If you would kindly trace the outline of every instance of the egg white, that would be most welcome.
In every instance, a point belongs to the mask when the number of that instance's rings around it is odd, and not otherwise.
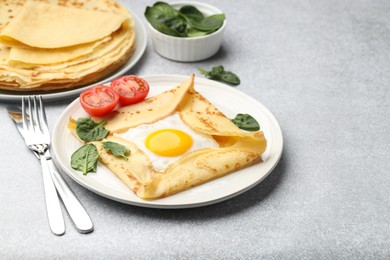
[[[210,136],[200,133],[194,131],[184,123],[182,121],[177,113],[151,124],[144,124],[130,129],[124,133],[116,134],[115,135],[132,142],[136,144],[138,148],[142,150],[150,159],[155,170],[158,171],[163,171],[171,164],[179,159],[185,154],[201,149],[208,148],[214,148],[219,147],[218,143]],[[160,156],[154,153],[148,149],[145,145],[145,141],[149,134],[161,129],[166,129],[171,128],[180,130],[192,137],[193,143],[191,147],[183,154],[179,156],[173,157],[168,157]]]

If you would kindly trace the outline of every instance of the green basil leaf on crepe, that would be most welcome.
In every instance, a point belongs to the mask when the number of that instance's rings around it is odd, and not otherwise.
[[[237,114],[235,118],[233,119],[232,120],[233,123],[241,129],[249,131],[258,131],[260,128],[260,126],[256,119],[251,116],[252,115],[246,114]]]
[[[80,139],[87,142],[96,141],[100,140],[107,136],[107,135],[109,131],[104,128],[105,123],[106,125],[106,120],[104,120],[98,123],[94,122],[90,117],[85,117],[87,118],[79,118],[76,123],[76,132]]]
[[[76,170],[80,171],[85,175],[90,172],[96,172],[97,165],[98,159],[98,154],[96,146],[92,144],[86,144],[74,152],[71,157],[71,167]]]
[[[126,160],[128,160],[127,156],[125,155],[130,153],[130,150],[129,150],[124,146],[115,142],[109,141],[105,141],[107,142],[103,142],[103,145],[104,149],[110,152],[115,156],[117,157],[121,157]]]

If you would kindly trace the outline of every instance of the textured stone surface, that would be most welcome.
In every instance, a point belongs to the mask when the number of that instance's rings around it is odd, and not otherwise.
[[[142,75],[159,74],[175,74],[188,75],[196,71],[199,66],[207,68],[221,64],[241,77],[242,83],[236,88],[256,98],[273,112],[283,131],[285,147],[282,159],[272,174],[261,183],[246,193],[222,203],[201,208],[181,210],[161,210],[141,208],[122,204],[101,197],[83,188],[66,176],[66,180],[88,210],[95,225],[95,231],[87,235],[78,234],[66,216],[67,232],[62,238],[50,234],[46,218],[39,164],[27,149],[6,114],[5,104],[0,104],[1,140],[0,159],[0,259],[38,258],[43,259],[162,259],[390,259],[390,253],[390,119],[390,1],[350,1],[325,0],[315,1],[302,0],[294,1],[206,1],[226,12],[228,23],[222,48],[217,55],[205,61],[192,63],[180,63],[167,60],[154,53],[150,39],[143,59],[129,72]],[[58,116],[71,100],[48,105],[48,119],[52,130]],[[155,1],[122,1],[146,23],[143,14],[146,5],[151,5]]]

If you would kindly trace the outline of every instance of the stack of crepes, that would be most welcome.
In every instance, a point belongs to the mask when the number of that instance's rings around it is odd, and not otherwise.
[[[29,91],[73,88],[95,82],[115,71],[131,57],[135,49],[135,33],[133,20],[128,11],[114,0],[70,0],[48,0],[44,1],[30,0],[0,0],[0,89],[15,91]]]

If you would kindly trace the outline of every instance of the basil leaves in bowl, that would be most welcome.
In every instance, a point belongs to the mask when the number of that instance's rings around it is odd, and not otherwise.
[[[218,51],[222,42],[223,34],[226,24],[225,15],[218,9],[207,4],[189,1],[183,2],[173,2],[169,4],[164,2],[157,2],[152,6],[148,6],[145,11],[145,17],[149,23],[149,30],[155,51],[163,57],[173,60],[186,62],[203,60],[212,56]]]
[[[214,32],[221,28],[225,19],[225,15],[221,13],[212,15],[206,17],[202,12],[192,5],[184,5],[178,10],[169,4],[164,2],[156,2],[152,7],[146,7],[145,16],[149,23],[157,30],[165,34],[178,37],[197,37],[206,35]]]

